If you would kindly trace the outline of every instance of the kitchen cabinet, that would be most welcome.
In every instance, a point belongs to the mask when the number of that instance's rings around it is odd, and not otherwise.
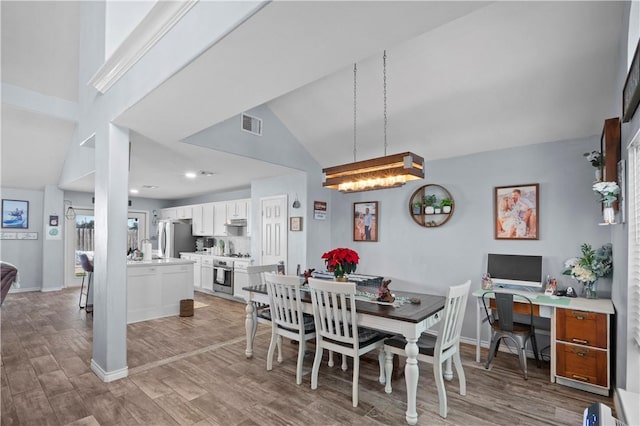
[[[176,218],[179,219],[192,219],[192,206],[180,206],[175,208],[176,210]]]
[[[247,267],[250,265],[250,261],[243,261],[235,260],[234,263],[234,280],[233,284],[234,288],[233,293],[234,297],[240,298],[246,301],[248,300],[248,292],[241,288],[249,286],[249,280],[247,271]]]
[[[202,258],[201,271],[201,285],[200,289],[209,292],[213,293],[214,274],[213,257],[204,255]]]
[[[248,215],[248,203],[251,201],[247,199],[241,199],[237,200],[227,201],[227,220],[242,219],[247,219]]]
[[[160,210],[160,219],[165,220],[173,220],[177,218],[177,212],[176,208],[165,208]]]
[[[193,266],[193,282],[195,290],[199,290],[202,286],[201,279],[202,255],[196,254],[181,254],[180,257],[181,259],[190,260],[195,262]]]
[[[214,236],[214,203],[209,203],[205,204],[192,206],[192,234],[195,236]]]
[[[127,269],[127,323],[131,323],[169,316],[178,315],[180,311],[180,299],[193,299],[193,267],[191,263],[185,260],[174,260],[172,262],[160,261],[129,263]]]
[[[214,213],[213,236],[227,236],[228,234],[227,229],[225,225],[227,212],[227,203],[223,202],[215,202],[214,205]]]

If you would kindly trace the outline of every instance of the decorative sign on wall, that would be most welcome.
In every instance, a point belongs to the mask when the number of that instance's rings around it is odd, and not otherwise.
[[[302,231],[302,217],[291,217],[290,220],[290,231]]]
[[[314,201],[314,219],[319,220],[325,220],[326,218],[327,208],[327,204],[326,202],[318,201]]]
[[[0,240],[38,240],[38,232],[0,232]]]

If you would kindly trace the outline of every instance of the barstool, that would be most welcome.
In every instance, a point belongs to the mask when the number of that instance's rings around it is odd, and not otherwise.
[[[93,313],[93,304],[87,304],[92,280],[93,270],[93,266],[92,262],[88,259],[87,255],[83,253],[79,255],[80,262],[82,267],[85,272],[85,276],[83,276],[79,301],[79,305],[80,309],[85,309],[87,313]],[[88,276],[87,283],[87,288],[86,293],[84,293],[84,281],[86,276]],[[82,298],[83,294],[86,294],[85,303],[84,307],[82,304]]]

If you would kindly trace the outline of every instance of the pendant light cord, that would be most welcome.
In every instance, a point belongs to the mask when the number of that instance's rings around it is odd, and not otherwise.
[[[356,144],[356,140],[357,132],[356,134],[357,100],[357,65],[358,64],[354,63],[353,76],[353,98],[354,96],[353,108],[353,161],[356,162],[356,151],[357,153]]]
[[[387,114],[387,85],[386,62],[386,50],[384,50],[383,57],[383,85],[384,107],[384,156],[387,156],[387,121],[388,123]]]

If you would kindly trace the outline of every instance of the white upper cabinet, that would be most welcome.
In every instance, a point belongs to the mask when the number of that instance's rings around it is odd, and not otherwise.
[[[227,202],[215,202],[214,205],[214,213],[213,236],[226,236],[228,235],[226,226],[225,226],[227,210]]]
[[[227,201],[227,220],[242,219],[247,219],[248,217],[249,208],[248,204],[250,203],[250,199],[241,199],[237,200]]]
[[[179,219],[192,219],[192,206],[180,206],[175,208],[176,212],[176,218]]]
[[[214,236],[214,203],[208,203],[206,204],[192,206],[192,234],[195,236]]]
[[[160,219],[165,220],[172,220],[177,218],[177,212],[176,208],[165,208],[160,210]]]

